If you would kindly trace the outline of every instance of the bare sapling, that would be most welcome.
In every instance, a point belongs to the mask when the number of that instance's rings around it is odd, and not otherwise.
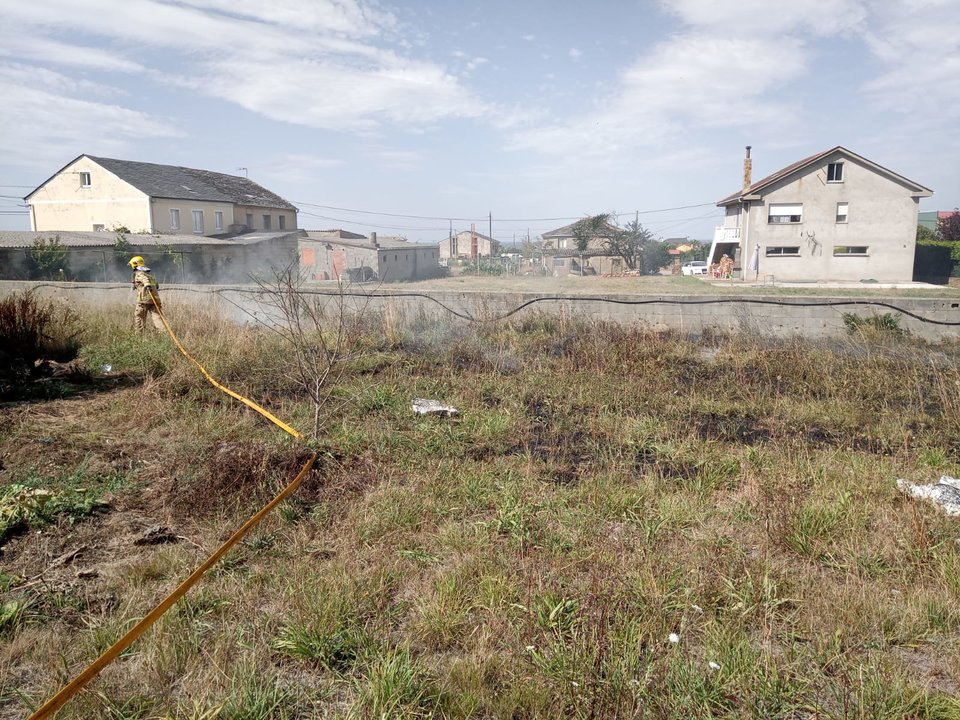
[[[279,335],[285,342],[288,352],[286,377],[309,397],[313,412],[311,437],[316,440],[326,419],[334,415],[347,401],[334,398],[333,392],[351,363],[363,354],[364,318],[372,298],[370,294],[350,287],[349,283],[339,282],[336,291],[310,290],[303,288],[305,278],[301,275],[296,261],[281,270],[276,270],[271,278],[255,280],[260,289],[259,301],[264,312],[255,314],[257,321]]]

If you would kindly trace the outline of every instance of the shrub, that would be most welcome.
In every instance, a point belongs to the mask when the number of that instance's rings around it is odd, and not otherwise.
[[[900,326],[900,316],[889,313],[865,318],[855,313],[844,313],[842,317],[845,326],[850,334],[857,332],[864,332],[903,338],[908,332]]]
[[[0,379],[0,397],[4,397],[15,387],[34,378],[36,361],[44,359],[66,362],[75,358],[79,352],[81,331],[78,315],[67,306],[37,298],[32,290],[21,293],[15,293],[0,300]]]

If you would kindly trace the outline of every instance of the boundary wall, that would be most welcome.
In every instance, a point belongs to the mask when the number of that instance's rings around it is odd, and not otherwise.
[[[850,297],[839,296],[727,295],[544,294],[540,293],[396,289],[356,284],[345,289],[344,307],[384,313],[394,323],[495,321],[507,317],[516,321],[542,313],[574,320],[608,321],[643,325],[655,331],[675,331],[693,334],[714,331],[764,336],[817,338],[846,336],[843,313],[854,313],[864,318],[889,313],[900,316],[900,326],[915,337],[934,342],[960,338],[960,298],[913,298],[876,296]],[[165,309],[175,322],[177,305],[215,306],[241,322],[250,322],[263,311],[261,290],[255,285],[165,285],[161,291]],[[0,296],[34,287],[44,297],[62,298],[79,305],[133,305],[134,297],[128,284],[4,281],[0,283]],[[321,286],[306,286],[304,292],[338,298],[338,289]],[[924,321],[903,313],[909,313],[932,322]]]

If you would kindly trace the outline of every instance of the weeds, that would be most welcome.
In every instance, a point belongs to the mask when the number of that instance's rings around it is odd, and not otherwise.
[[[925,479],[960,472],[960,348],[860,332],[841,342],[807,343],[714,335],[698,338],[534,314],[471,329],[421,323],[417,332],[389,315],[366,318],[331,395],[337,418],[318,429],[324,461],[297,494],[235,551],[94,686],[128,716],[250,718],[337,717],[714,718],[953,718],[960,685],[960,553],[955,522],[896,492],[895,478]],[[25,700],[0,694],[2,712],[14,716],[52,690],[51,684],[92,659],[191,564],[193,546],[130,550],[97,535],[98,522],[129,523],[161,517],[201,547],[212,547],[303,463],[296,448],[211,391],[159,340],[138,344],[126,337],[127,313],[91,315],[83,357],[90,363],[113,361],[146,383],[96,399],[43,403],[0,419],[5,493],[47,491],[75,506],[50,514],[52,498],[25,514],[45,519],[43,534],[12,534],[4,549],[5,577],[34,578],[55,554],[96,537],[101,578],[79,580],[71,567],[46,584],[20,589],[21,581],[0,582],[5,621],[0,681],[23,690]],[[263,328],[231,326],[208,311],[175,317],[187,344],[218,374],[307,429],[314,421],[314,399],[284,373],[276,343]],[[460,408],[460,419],[417,418],[407,409],[413,397],[432,397]],[[108,714],[90,694],[62,712],[65,720]],[[115,506],[93,523],[82,500],[106,498]]]

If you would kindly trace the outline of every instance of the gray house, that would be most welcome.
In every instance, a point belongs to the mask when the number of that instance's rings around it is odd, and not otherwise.
[[[599,231],[587,239],[586,248],[582,251],[577,248],[577,240],[574,234],[575,222],[547,232],[541,235],[544,264],[547,270],[554,276],[563,277],[570,275],[620,275],[626,270],[625,262],[619,256],[611,254],[608,248],[609,237],[618,229],[608,223],[605,225],[609,232]]]
[[[300,268],[306,280],[314,281],[366,282],[370,281],[399,282],[427,279],[440,276],[444,271],[439,265],[440,246],[434,245],[424,245],[410,242],[403,238],[378,236],[374,232],[368,237],[342,230],[303,231],[299,242]]]
[[[776,281],[849,281],[908,282],[912,281],[919,198],[932,196],[933,191],[843,147],[838,146],[796,162],[756,182],[751,182],[750,147],[744,162],[744,187],[716,203],[725,211],[724,224],[716,229],[708,261],[713,265],[726,254],[734,259],[736,277],[750,280],[771,277]]]

